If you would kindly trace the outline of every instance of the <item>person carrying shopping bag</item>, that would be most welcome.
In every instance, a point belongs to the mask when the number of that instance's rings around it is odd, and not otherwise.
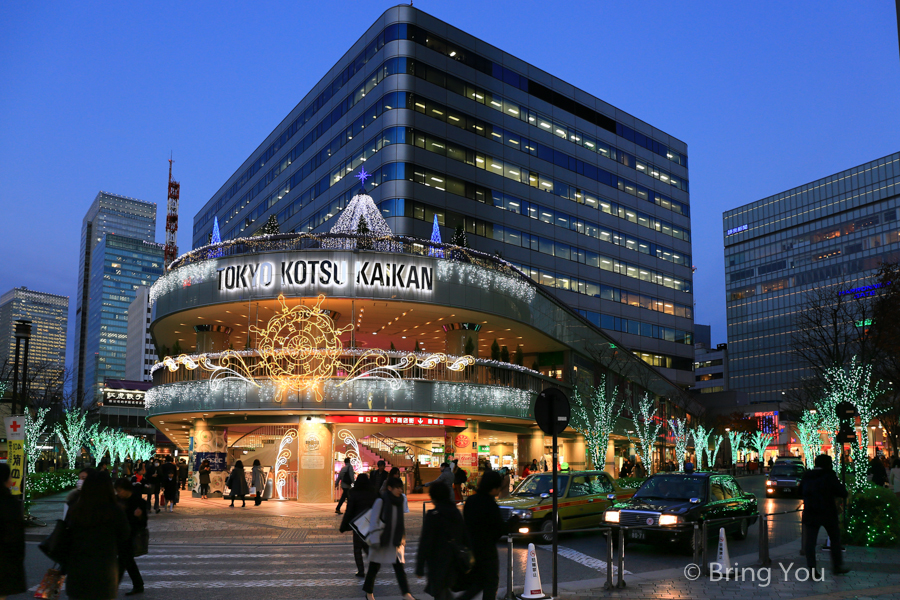
[[[267,478],[259,459],[254,459],[251,475],[251,480],[255,495],[254,505],[259,506],[262,501],[262,495],[265,491],[266,481]]]
[[[353,531],[353,545],[354,557],[357,567],[356,577],[365,577],[365,564],[363,558],[363,552],[368,553],[368,547],[365,541],[351,525],[357,517],[370,510],[380,495],[370,484],[370,480],[366,474],[360,474],[356,480],[354,486],[349,495],[347,506],[339,531],[343,533],[347,531]]]
[[[405,539],[403,481],[398,478],[388,478],[387,489],[375,503],[371,511],[370,527],[376,527],[383,523],[383,530],[366,537],[370,546],[369,557],[369,566],[363,587],[367,600],[374,600],[374,587],[376,578],[382,564],[392,564],[404,600],[415,600],[411,593],[404,568],[405,560]]]

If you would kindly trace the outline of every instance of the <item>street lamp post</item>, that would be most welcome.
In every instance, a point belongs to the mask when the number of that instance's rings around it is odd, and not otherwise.
[[[11,414],[15,416],[17,408],[19,388],[18,383],[19,369],[20,349],[22,340],[25,340],[24,349],[24,356],[22,374],[22,392],[23,398],[22,402],[23,410],[27,403],[27,376],[28,348],[32,330],[31,321],[27,320],[17,320],[14,334],[16,342],[14,363],[13,384],[13,391],[11,403]]]

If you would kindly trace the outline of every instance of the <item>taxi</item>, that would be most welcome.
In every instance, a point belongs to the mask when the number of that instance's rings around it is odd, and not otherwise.
[[[631,498],[636,490],[621,487],[604,471],[563,471],[558,473],[558,514],[560,531],[592,527],[602,525],[604,513],[611,504]],[[509,497],[497,501],[505,522],[517,516],[520,521],[519,532],[539,534],[546,542],[552,541],[552,473],[546,472],[531,475],[520,483]]]

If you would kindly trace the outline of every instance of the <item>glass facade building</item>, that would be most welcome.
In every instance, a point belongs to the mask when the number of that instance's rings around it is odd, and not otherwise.
[[[94,276],[91,270],[94,262],[93,253],[105,234],[110,233],[140,241],[153,243],[155,238],[157,204],[100,191],[84,217],[82,225],[76,303],[75,341],[74,346],[75,359],[73,365],[77,398],[85,399],[85,389],[92,384],[85,379],[86,344],[89,332],[88,327],[92,283]]]
[[[84,385],[89,398],[93,398],[105,380],[112,379],[125,380],[128,331],[128,310],[140,286],[149,286],[164,274],[164,245],[107,233],[92,252],[91,277],[89,290],[91,301],[88,309],[87,334],[85,342]]]
[[[252,235],[274,214],[282,232],[320,232],[329,230],[360,185],[351,175],[362,166],[375,176],[365,184],[395,234],[429,239],[435,217],[447,242],[459,226],[465,229],[469,246],[507,259],[679,385],[693,385],[693,312],[687,144],[550,75],[413,7],[401,6],[388,9],[248,158],[193,218],[192,247],[207,245],[216,217],[224,240]]]
[[[15,321],[20,320],[30,320],[33,328],[29,343],[28,356],[29,371],[35,371],[37,378],[29,384],[30,391],[39,393],[45,391],[55,382],[60,383],[60,375],[65,367],[67,326],[69,297],[31,290],[25,287],[13,288],[0,297],[0,365],[8,365],[9,373],[13,367],[15,356]]]
[[[835,295],[872,276],[884,260],[895,261],[900,257],[900,223],[897,218],[900,205],[900,152],[728,211],[723,214],[730,388],[750,393],[751,402],[778,402],[806,373],[791,355],[791,339],[795,314],[803,309],[806,293],[817,288],[833,288]]]

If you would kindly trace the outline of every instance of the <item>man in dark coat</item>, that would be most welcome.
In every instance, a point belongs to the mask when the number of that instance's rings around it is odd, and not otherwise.
[[[471,600],[482,590],[484,599],[493,599],[497,597],[499,582],[499,560],[497,545],[501,537],[517,526],[517,518],[505,523],[495,499],[500,493],[503,478],[495,471],[488,471],[483,476],[475,493],[466,500],[463,513],[471,549],[475,557],[475,567],[471,576],[472,582],[464,594],[457,600]]]
[[[377,469],[370,474],[370,479],[369,483],[374,490],[379,493],[384,483],[387,479],[389,474],[386,468],[386,464],[384,460],[379,460],[377,463]]]
[[[454,563],[456,558],[454,554],[455,550],[451,542],[461,545],[469,546],[463,519],[458,509],[451,500],[451,492],[447,486],[437,486],[429,487],[429,494],[435,508],[427,513],[424,519],[419,546],[416,556],[416,574],[421,577],[427,574],[427,583],[425,591],[437,600],[448,600],[452,599],[451,590],[457,582],[458,573]]]
[[[805,473],[800,481],[800,489],[804,502],[804,506],[801,521],[805,531],[804,548],[808,568],[812,571],[816,566],[815,548],[820,526],[824,527],[830,538],[833,570],[835,574],[842,574],[850,571],[843,564],[836,499],[848,497],[846,487],[839,481],[833,469],[831,456],[821,454],[814,459],[815,468]]]
[[[133,589],[124,595],[128,596],[140,594],[144,591],[144,583],[134,557],[134,539],[140,535],[143,530],[147,528],[147,503],[140,493],[140,487],[135,485],[127,478],[122,478],[117,481],[115,485],[118,503],[123,510],[130,526],[131,544],[125,544],[119,556],[119,572],[120,582],[126,570],[132,581]]]
[[[870,461],[869,470],[869,474],[872,478],[871,480],[873,484],[879,487],[884,487],[888,479],[887,472],[880,456],[876,456]]]
[[[160,466],[159,459],[154,457],[153,461],[148,461],[145,465],[146,468],[145,483],[148,495],[148,505],[152,497],[153,500],[153,508],[157,514],[160,512],[159,505],[159,497],[161,485]]]
[[[0,463],[0,597],[26,592],[27,588],[24,564],[25,552],[25,528],[21,502],[11,494],[9,489],[15,481],[11,478],[11,467],[5,463]]]
[[[189,471],[188,466],[184,459],[180,459],[178,466],[178,477],[180,485],[180,490],[185,490]]]
[[[339,529],[340,533],[353,530],[353,544],[354,556],[357,567],[356,577],[365,577],[365,564],[363,558],[364,550],[368,555],[368,544],[350,527],[350,523],[360,515],[371,509],[379,495],[377,489],[372,486],[367,474],[362,474],[357,477],[354,487],[349,491],[347,506]],[[379,461],[382,466],[385,461]]]

